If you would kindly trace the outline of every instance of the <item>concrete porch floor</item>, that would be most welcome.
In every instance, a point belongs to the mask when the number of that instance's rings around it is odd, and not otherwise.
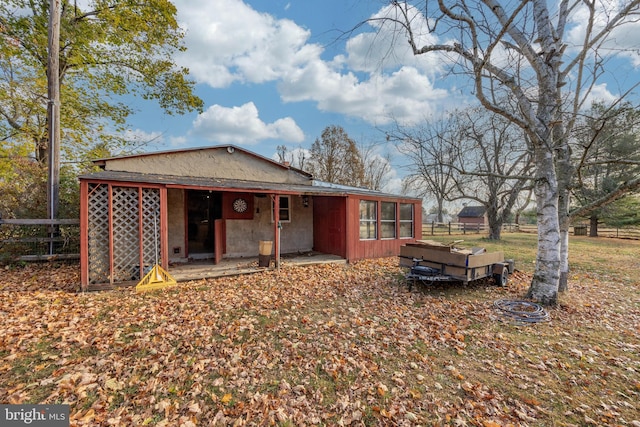
[[[194,261],[187,263],[177,263],[169,265],[168,272],[177,282],[183,282],[200,279],[222,277],[256,273],[275,268],[273,255],[270,267],[259,267],[258,257],[228,258],[222,259],[218,265],[214,264],[212,259]],[[332,263],[346,264],[346,260],[338,256],[316,252],[311,252],[300,254],[281,254],[281,269],[293,265],[306,265]],[[127,281],[113,284],[106,283],[102,284],[89,284],[87,291],[99,291],[120,288],[135,287],[138,281]]]
[[[208,278],[212,278],[255,273],[275,268],[275,257],[272,256],[270,267],[259,267],[258,257],[228,258],[223,259],[217,264],[213,264],[213,260],[200,260],[187,263],[178,263],[169,265],[168,273],[178,282]],[[280,260],[281,269],[291,265],[306,265],[332,263],[345,264],[345,259],[335,255],[313,252],[301,254],[282,254]]]

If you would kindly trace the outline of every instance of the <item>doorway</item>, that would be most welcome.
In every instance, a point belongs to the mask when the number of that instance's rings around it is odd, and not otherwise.
[[[214,257],[215,249],[215,229],[214,224],[216,219],[222,218],[222,194],[205,190],[191,190],[187,192],[187,215],[188,257],[195,259],[205,259]]]

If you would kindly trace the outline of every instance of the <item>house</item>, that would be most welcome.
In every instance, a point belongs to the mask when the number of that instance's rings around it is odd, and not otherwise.
[[[461,223],[461,227],[464,227],[472,229],[477,229],[479,230],[487,226],[488,222],[486,215],[486,208],[483,206],[465,206],[458,214],[458,222]]]
[[[428,224],[437,223],[441,222],[438,219],[438,214],[434,213],[425,214],[427,213],[425,213],[424,212],[422,222],[423,220],[423,224]],[[443,214],[442,217],[442,223],[448,223],[452,222],[452,216],[448,214]]]
[[[83,290],[95,285],[138,281],[156,262],[171,273],[172,266],[202,260],[214,265],[226,259],[258,256],[260,242],[272,241],[277,264],[279,254],[313,251],[337,256],[349,262],[362,259],[399,255],[399,247],[421,235],[421,200],[357,188],[318,182],[308,173],[232,145],[219,146],[147,153],[95,160],[101,171],[80,176],[81,213],[81,278]]]

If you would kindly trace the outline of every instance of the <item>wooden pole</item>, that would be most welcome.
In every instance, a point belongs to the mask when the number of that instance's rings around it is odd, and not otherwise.
[[[50,10],[48,40],[48,64],[47,69],[48,91],[47,119],[49,142],[49,161],[47,201],[47,210],[49,219],[56,219],[58,215],[59,200],[60,168],[60,111],[59,74],[59,50],[60,28],[60,0],[50,0]],[[56,233],[55,228],[51,227],[50,232],[52,238],[49,249],[51,256],[53,253],[53,238]]]

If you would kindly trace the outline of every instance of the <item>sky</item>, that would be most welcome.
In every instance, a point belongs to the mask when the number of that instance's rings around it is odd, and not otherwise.
[[[349,136],[360,144],[374,145],[381,155],[390,154],[393,169],[386,191],[400,192],[400,179],[406,173],[403,160],[385,140],[383,129],[395,120],[409,126],[442,115],[446,110],[476,103],[463,82],[445,78],[447,65],[438,55],[413,56],[405,37],[396,37],[370,25],[363,25],[352,31],[358,24],[380,12],[389,3],[382,0],[175,0],[179,21],[187,33],[184,41],[188,50],[175,56],[177,64],[190,68],[190,77],[196,81],[196,93],[204,102],[204,112],[167,117],[156,105],[139,100],[131,106],[140,110],[131,120],[133,138],[155,141],[148,150],[175,149],[224,144],[233,144],[270,158],[274,157],[278,146],[308,149],[328,125],[342,126]],[[633,53],[625,65],[625,80],[640,81],[640,55]],[[611,86],[604,85],[596,88],[602,98],[612,97]],[[639,31],[626,39],[640,45]],[[580,36],[580,27],[573,26],[577,40]],[[432,36],[425,34],[423,40],[428,41]]]
[[[356,25],[379,11],[385,1],[357,0],[294,1],[270,0],[241,1],[237,0],[175,0],[179,21],[186,31],[187,52],[176,56],[176,63],[189,68],[191,78],[197,82],[196,93],[205,103],[204,112],[175,116],[164,115],[159,107],[141,100],[133,101],[138,112],[132,119],[132,137],[153,141],[148,150],[171,149],[228,144],[234,144],[270,158],[274,156],[279,145],[285,145],[290,149],[309,148],[327,126],[341,125],[350,137],[360,144],[375,145],[380,155],[391,154],[393,169],[386,190],[398,193],[403,170],[393,147],[385,143],[383,128],[393,120],[415,123],[442,110],[453,102],[450,90],[435,79],[437,69],[441,67],[433,58],[413,57],[404,38],[391,53],[389,38],[369,25],[350,33]]]

